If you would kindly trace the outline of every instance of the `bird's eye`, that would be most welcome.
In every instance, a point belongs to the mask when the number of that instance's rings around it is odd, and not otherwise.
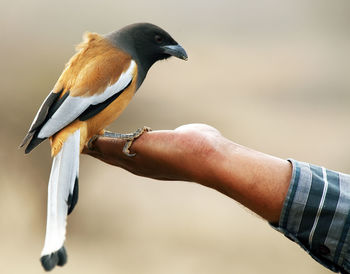
[[[155,35],[154,40],[155,38],[155,41],[159,44],[163,42],[163,37],[159,35]]]

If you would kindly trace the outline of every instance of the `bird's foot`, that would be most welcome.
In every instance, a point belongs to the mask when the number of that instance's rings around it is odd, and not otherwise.
[[[103,135],[105,137],[123,139],[121,140],[126,140],[126,142],[123,148],[123,153],[128,156],[131,157],[135,156],[137,154],[135,153],[130,153],[130,148],[133,142],[145,132],[150,132],[152,128],[148,127],[144,126],[144,127],[137,129],[135,132],[131,133],[124,134],[111,132],[109,131],[105,131]],[[93,138],[92,143],[96,140],[97,137],[93,136],[92,140]],[[94,139],[93,139],[94,137],[96,138]]]

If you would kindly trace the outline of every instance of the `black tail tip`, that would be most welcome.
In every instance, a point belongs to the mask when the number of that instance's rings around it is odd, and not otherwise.
[[[41,263],[45,271],[51,271],[56,265],[61,266],[65,265],[67,261],[67,253],[64,246],[62,246],[59,250],[48,255],[45,255],[40,258]]]

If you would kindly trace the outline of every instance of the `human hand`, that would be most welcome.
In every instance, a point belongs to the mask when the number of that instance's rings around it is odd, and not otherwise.
[[[191,124],[181,126],[173,130],[166,130],[147,132],[144,133],[132,143],[131,151],[137,155],[133,157],[126,156],[122,150],[126,140],[99,136],[92,144],[92,149],[84,148],[83,153],[88,154],[105,162],[112,165],[121,167],[137,175],[156,179],[165,180],[199,181],[200,177],[204,177],[208,171],[203,170],[205,162],[212,157],[217,147],[223,139],[219,131],[212,127],[204,124]]]

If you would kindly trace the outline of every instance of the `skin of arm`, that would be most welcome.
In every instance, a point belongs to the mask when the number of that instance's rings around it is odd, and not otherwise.
[[[292,167],[290,162],[245,147],[235,143],[222,136],[219,131],[212,127],[204,124],[188,124],[173,130],[166,130],[146,132],[133,142],[131,149],[137,155],[133,157],[126,156],[122,151],[125,141],[113,138],[99,137],[93,142],[92,149],[85,148],[83,152],[110,164],[123,168],[137,175],[162,180],[177,180],[195,182],[214,189],[234,199],[271,223],[278,223],[281,211],[288,189],[292,174]]]

